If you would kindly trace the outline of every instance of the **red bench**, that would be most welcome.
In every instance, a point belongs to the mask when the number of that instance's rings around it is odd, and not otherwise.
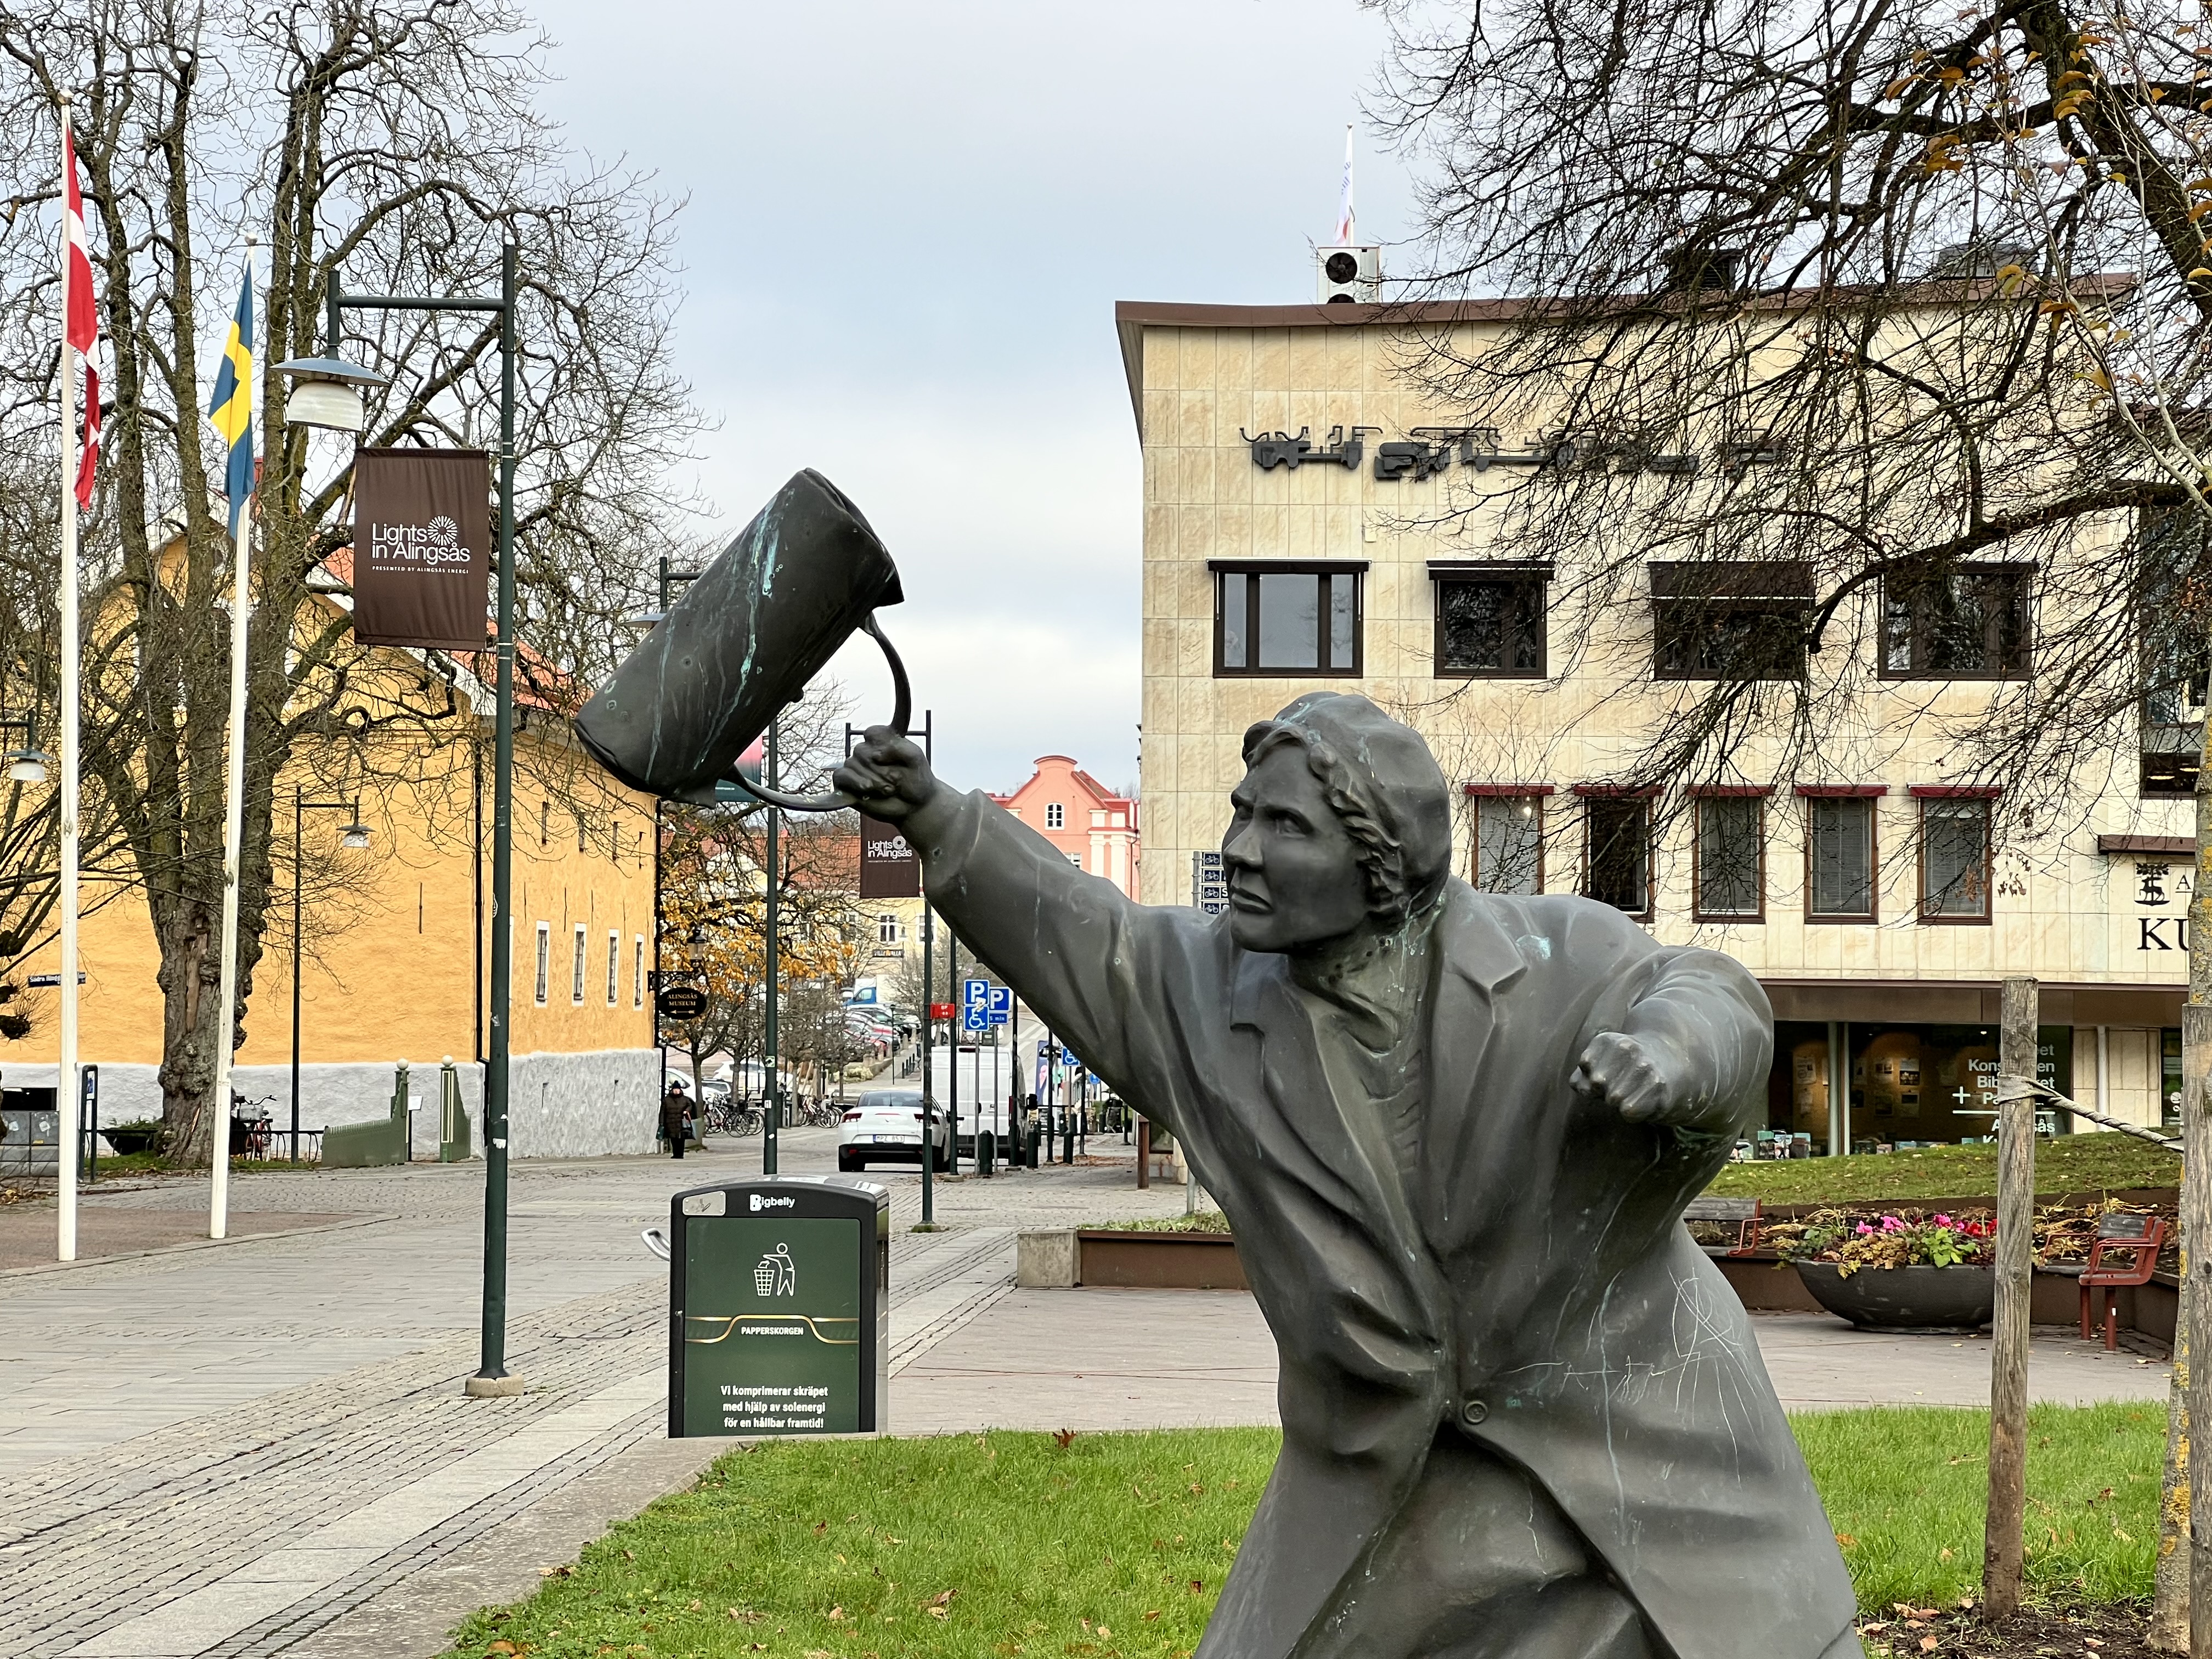
[[[2136,1212],[2117,1212],[2105,1217],[2099,1226],[2089,1260],[2080,1278],[2080,1334],[2086,1340],[2092,1334],[2092,1294],[2102,1294],[2104,1345],[2109,1351],[2117,1349],[2117,1289],[2147,1285],[2154,1273],[2167,1228],[2164,1220],[2157,1216]],[[2127,1265],[2107,1267],[2102,1265],[2109,1250],[2127,1257]]]

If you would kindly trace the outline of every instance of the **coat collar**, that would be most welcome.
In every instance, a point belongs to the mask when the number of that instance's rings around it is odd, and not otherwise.
[[[1456,878],[1447,881],[1432,943],[1441,962],[1441,974],[1462,981],[1487,998],[1526,972],[1528,965],[1515,939],[1507,932],[1498,901],[1476,892]],[[1238,951],[1231,1015],[1232,1025],[1264,1028],[1261,996],[1277,979],[1288,981],[1287,962],[1281,955]]]

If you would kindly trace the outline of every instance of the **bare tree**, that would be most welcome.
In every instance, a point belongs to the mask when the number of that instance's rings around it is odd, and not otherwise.
[[[164,1114],[173,1148],[204,1161],[221,1109],[209,1099],[219,1043],[239,1042],[271,892],[271,809],[279,775],[300,756],[352,781],[422,781],[428,749],[477,738],[483,701],[465,667],[438,654],[362,650],[343,609],[311,597],[313,584],[343,594],[324,560],[350,540],[348,458],[286,420],[286,386],[266,365],[322,349],[322,298],[334,270],[356,292],[494,291],[503,240],[521,247],[518,548],[522,635],[551,678],[597,670],[637,580],[629,548],[667,535],[664,472],[697,426],[668,361],[670,210],[638,177],[574,157],[535,108],[541,44],[499,0],[317,0],[266,8],[99,0],[88,6],[7,1],[0,10],[0,136],[19,157],[53,156],[58,100],[73,92],[109,368],[102,483],[87,527],[84,757],[90,811],[112,815],[128,868],[91,866],[143,892],[161,957]],[[251,663],[238,1009],[216,1008],[228,657],[226,524],[210,489],[222,466],[200,413],[248,234],[269,248]],[[378,444],[485,443],[484,410],[496,407],[496,329],[421,313],[386,313],[349,336],[348,349],[394,371],[365,435]],[[18,194],[0,237],[0,425],[9,446],[40,453],[51,441],[57,289],[44,184]],[[25,631],[25,641],[52,640],[52,557]],[[59,671],[43,647],[26,678],[46,686]]]
[[[1494,552],[1558,562],[1554,646],[1657,715],[1613,757],[1622,785],[1656,791],[1662,822],[1693,784],[1865,771],[1932,735],[1960,781],[2002,787],[1993,831],[2021,849],[2154,773],[2200,792],[2190,1000],[2212,1002],[2212,799],[2203,794],[2203,687],[2212,611],[2206,398],[2212,313],[2212,33],[2172,0],[2124,9],[2096,0],[2030,0],[1905,10],[1873,0],[1790,9],[1745,0],[1509,0],[1468,12],[1412,0],[1375,0],[1395,27],[1378,112],[1425,174],[1426,298],[1522,297],[1484,338],[1407,319],[1403,367],[1481,449],[1535,465],[1447,501],[1433,520],[1481,537]],[[2154,1642],[2180,1646],[2186,1601],[2186,1419],[2177,1393]],[[1893,681],[1873,714],[1874,678],[1944,668],[1913,654],[1972,635],[1993,684],[1978,701],[1927,681]],[[1977,568],[1983,559],[2032,574],[2033,626]],[[1492,764],[1526,766],[1540,718],[1492,744]],[[1617,665],[1626,648],[1675,674],[1656,686]]]

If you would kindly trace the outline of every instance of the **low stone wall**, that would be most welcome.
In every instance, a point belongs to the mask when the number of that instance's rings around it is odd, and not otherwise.
[[[659,1049],[516,1054],[512,1060],[510,1103],[511,1154],[520,1158],[588,1157],[653,1151],[661,1079]],[[395,1061],[302,1064],[300,1074],[300,1127],[313,1131],[385,1117],[395,1081]],[[161,1104],[157,1068],[152,1065],[104,1062],[100,1064],[100,1121],[107,1125],[160,1117]],[[415,1104],[412,1149],[416,1158],[436,1158],[441,1055],[410,1059],[410,1095]],[[290,1068],[288,1065],[239,1066],[233,1073],[234,1092],[251,1102],[270,1098],[264,1108],[280,1131],[290,1127]],[[456,1066],[477,1156],[483,1156],[483,1066],[466,1060]],[[58,1066],[9,1064],[0,1077],[9,1087],[53,1087]]]

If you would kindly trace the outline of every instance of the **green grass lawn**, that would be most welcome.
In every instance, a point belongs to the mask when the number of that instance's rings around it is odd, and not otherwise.
[[[1185,1656],[1194,1647],[1273,1461],[1279,1438],[1269,1430],[1222,1430],[1073,1437],[1006,1433],[913,1440],[781,1442],[724,1456],[694,1490],[664,1499],[611,1532],[520,1606],[477,1613],[457,1632],[455,1656],[666,1656],[764,1653],[801,1659],[970,1659],[970,1656]],[[1795,1421],[1865,1607],[1951,1604],[1978,1586],[1987,1415],[1966,1409],[1902,1408],[1807,1415]],[[2164,1411],[2154,1404],[2038,1408],[2032,1417],[2027,1573],[2038,1594],[2110,1600],[2149,1594]]]
[[[1708,1188],[1714,1195],[1759,1198],[1775,1204],[1916,1200],[1994,1194],[1996,1188],[1995,1146],[1947,1146],[1871,1155],[1729,1164]],[[2181,1166],[2179,1154],[2116,1132],[2039,1139],[2036,1147],[2036,1191],[2040,1194],[2179,1186]]]

